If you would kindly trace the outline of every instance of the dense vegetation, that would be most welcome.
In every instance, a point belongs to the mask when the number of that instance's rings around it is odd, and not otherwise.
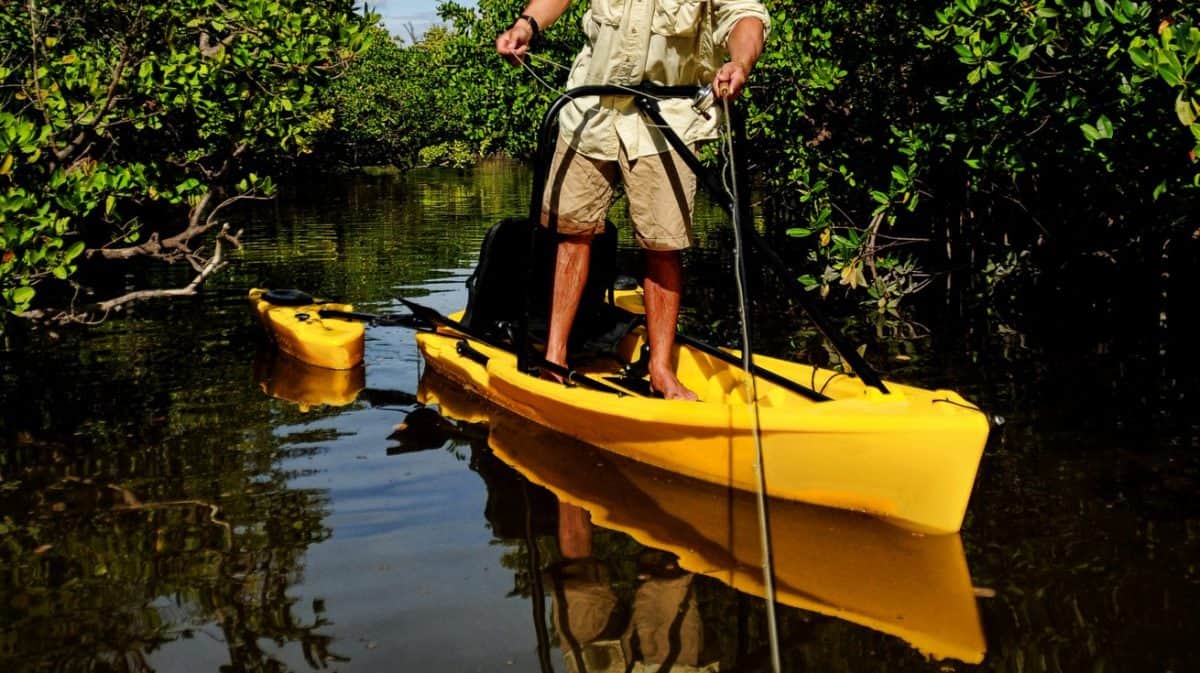
[[[1196,211],[1200,210],[1200,8],[1184,1],[944,0],[903,4],[766,0],[775,25],[746,102],[754,169],[770,226],[797,239],[790,249],[810,271],[802,278],[813,291],[856,298],[891,313],[939,272],[968,267],[983,298],[1014,297],[1048,273],[1059,278],[1140,268],[1156,273],[1172,254],[1195,254]],[[1,65],[0,177],[6,184],[0,289],[9,310],[27,310],[40,282],[71,277],[79,260],[149,255],[193,263],[196,283],[221,262],[218,254],[195,251],[202,233],[218,244],[216,210],[239,198],[259,196],[270,184],[249,172],[265,159],[308,153],[308,166],[466,164],[489,154],[529,157],[539,116],[565,82],[566,67],[581,44],[582,1],[540,37],[525,68],[508,68],[494,55],[493,41],[523,6],[523,0],[480,0],[473,9],[447,1],[440,8],[446,26],[392,40],[381,28],[362,31],[347,2],[190,0],[134,10],[103,1],[82,7],[58,1],[10,3],[2,10],[5,41],[30,48],[11,51]]]
[[[222,226],[222,210],[234,202],[271,194],[272,181],[253,172],[254,164],[309,151],[315,135],[331,123],[329,111],[317,105],[317,91],[362,48],[365,19],[355,12],[352,0],[177,0],[170,2],[127,3],[114,0],[25,0],[0,4],[0,43],[6,45],[0,65],[0,222],[0,298],[9,311],[24,312],[43,289],[54,289],[44,306],[61,308],[44,313],[64,321],[102,315],[128,301],[155,294],[119,287],[109,296],[92,296],[72,279],[82,261],[97,264],[150,258],[189,265],[195,270],[190,284],[167,292],[186,294],[223,265],[222,245],[237,244],[237,234]],[[120,277],[125,270],[98,269],[97,277]]]
[[[754,78],[748,108],[754,163],[771,225],[806,241],[807,285],[825,295],[837,289],[888,312],[926,285],[932,273],[967,266],[978,272],[980,293],[1015,295],[1047,269],[1073,274],[1082,262],[1102,260],[1115,271],[1127,262],[1155,264],[1172,239],[1190,245],[1200,193],[1200,124],[1195,123],[1200,110],[1200,10],[1186,3],[973,0],[909,4],[767,1],[775,24],[771,40]],[[507,68],[494,56],[493,39],[522,8],[520,0],[482,0],[475,9],[444,3],[441,14],[453,28],[407,47],[390,46],[402,67],[388,85],[421,111],[432,101],[441,115],[433,123],[382,129],[376,144],[403,147],[392,159],[400,163],[427,158],[530,154],[540,113],[565,82],[565,69],[583,38],[577,24],[586,3],[579,3],[536,43],[527,68]],[[375,66],[346,79],[373,77]]]

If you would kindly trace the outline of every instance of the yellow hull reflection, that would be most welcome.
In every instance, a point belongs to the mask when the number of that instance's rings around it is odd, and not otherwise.
[[[361,366],[350,369],[337,370],[314,366],[282,354],[263,352],[256,357],[254,364],[254,376],[262,391],[272,397],[296,404],[303,413],[323,405],[342,406],[353,403],[365,386],[365,368]]]
[[[780,603],[838,618],[901,638],[926,655],[975,663],[982,661],[986,647],[960,536],[956,535],[921,535],[862,514],[775,499],[768,503],[777,598]],[[643,544],[675,553],[682,568],[714,578],[742,592],[764,596],[757,508],[754,495],[682,476],[585,444],[492,407],[481,411],[484,401],[461,394],[454,383],[428,372],[417,395],[424,404],[438,404],[444,416],[478,420],[490,415],[489,444],[496,455],[533,482],[550,489],[561,501],[587,509],[597,524],[629,534]]]

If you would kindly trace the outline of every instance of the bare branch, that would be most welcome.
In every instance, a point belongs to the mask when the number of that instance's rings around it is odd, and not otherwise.
[[[240,35],[248,31],[239,30],[231,33],[214,45],[211,42],[211,37],[207,31],[201,31],[198,46],[202,55],[208,58],[215,58]]]
[[[237,240],[228,234],[227,223],[216,237],[213,253],[198,270],[197,274],[185,287],[142,290],[135,291],[85,307],[81,313],[73,309],[60,312],[51,316],[40,310],[21,313],[21,317],[38,320],[45,319],[62,324],[95,324],[106,319],[111,312],[127,304],[148,299],[166,297],[193,296],[204,281],[225,266],[222,244],[222,240]]]
[[[20,313],[19,317],[35,320],[44,320],[61,324],[75,324],[94,325],[103,322],[111,313],[127,304],[154,298],[189,296],[194,296],[202,283],[209,277],[227,265],[223,258],[222,240],[236,240],[236,236],[231,236],[227,234],[228,225],[223,225],[222,230],[216,238],[213,255],[199,267],[197,275],[185,287],[133,291],[120,296],[85,307],[81,311],[73,308],[53,314],[40,309]]]
[[[86,254],[90,257],[97,256],[109,260],[117,260],[128,259],[140,256],[164,256],[173,254],[174,258],[191,253],[187,245],[192,238],[204,234],[216,224],[212,220],[202,221],[207,204],[212,200],[213,191],[204,194],[190,210],[188,225],[182,232],[166,239],[160,239],[157,233],[151,235],[146,242],[139,245],[114,249],[102,248],[89,250]]]

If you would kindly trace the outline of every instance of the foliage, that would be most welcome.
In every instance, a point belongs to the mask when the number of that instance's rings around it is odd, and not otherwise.
[[[747,107],[754,171],[763,181],[768,223],[797,237],[811,270],[801,280],[824,296],[835,290],[895,314],[904,299],[923,289],[937,272],[968,266],[982,273],[982,292],[994,295],[1004,285],[1037,278],[1041,270],[1067,268],[1080,256],[1135,262],[1148,260],[1165,239],[1190,233],[1185,227],[1197,203],[1200,99],[1195,74],[1200,13],[1187,3],[1092,0],[1081,5],[1060,0],[954,0],[901,5],[768,0],[774,30],[754,77]],[[519,1],[487,0],[473,10],[448,2],[440,10],[454,30],[439,39],[445,51],[443,87],[450,94],[439,109],[456,122],[439,140],[464,140],[480,155],[495,151],[528,157],[539,116],[566,77],[555,65],[568,64],[582,41],[577,14],[587,3],[577,3],[534,45],[527,69],[503,69],[494,52],[494,39],[521,9]]]
[[[426,166],[441,166],[457,168],[464,168],[473,164],[475,157],[470,147],[465,141],[457,140],[456,141],[440,143],[423,147],[418,154],[419,164]]]
[[[809,3],[771,2],[776,31],[754,80],[750,127],[757,137],[758,161],[766,174],[771,210],[793,235],[807,240],[809,261],[822,271],[803,278],[815,290],[867,288],[871,303],[886,311],[923,286],[927,271],[968,264],[1008,270],[992,282],[1058,267],[1083,254],[1138,261],[1146,244],[1189,232],[1181,226],[1196,207],[1200,174],[1192,146],[1199,137],[1196,77],[1198,13],[1194,4],[1095,0],[1080,4],[1049,0],[956,0],[952,2],[855,6],[837,0]]]
[[[588,2],[573,3],[561,17],[535,40],[525,64],[519,67],[508,66],[495,52],[495,39],[507,29],[525,6],[524,0],[480,0],[473,9],[448,1],[439,6],[439,14],[456,28],[446,44],[448,55],[455,68],[448,71],[446,86],[455,103],[443,109],[461,124],[463,138],[482,155],[499,152],[516,157],[530,157],[536,147],[536,133],[545,109],[563,91],[568,67],[583,44],[584,36],[579,26]]]
[[[335,110],[334,126],[320,152],[320,158],[358,166],[371,164],[467,166],[478,158],[498,153],[520,157],[531,156],[541,115],[565,81],[565,71],[555,67],[571,61],[583,41],[577,24],[587,3],[577,3],[538,39],[527,67],[510,67],[495,53],[494,40],[525,7],[521,0],[485,0],[473,8],[446,1],[438,11],[450,27],[434,26],[419,38],[410,34],[408,44],[386,37],[382,28],[376,28],[377,36],[370,47],[329,90],[327,99]]]
[[[351,166],[384,165],[410,166],[415,163],[431,163],[420,156],[426,146],[453,143],[463,138],[463,127],[457,93],[445,87],[448,69],[454,67],[447,47],[452,35],[445,27],[433,26],[421,37],[406,45],[377,25],[370,46],[323,95],[334,112],[334,123],[317,153],[320,160],[344,163]]]
[[[6,191],[0,197],[0,300],[7,311],[25,312],[50,279],[65,281],[74,275],[81,260],[119,261],[142,257],[189,262],[196,274],[189,286],[174,293],[186,294],[222,265],[220,243],[237,243],[236,236],[221,228],[217,216],[230,203],[271,193],[271,181],[252,172],[255,163],[309,151],[314,134],[329,124],[330,114],[317,104],[316,89],[362,47],[364,21],[349,0],[187,0],[130,4],[115,1],[24,0],[0,5],[0,41],[10,46],[0,64],[0,177]],[[127,294],[97,305],[104,311],[149,294]],[[57,314],[60,319],[78,318],[74,309]],[[200,248],[207,235],[209,252]]]

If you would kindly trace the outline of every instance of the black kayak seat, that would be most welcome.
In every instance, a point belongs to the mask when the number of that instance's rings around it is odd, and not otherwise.
[[[469,295],[467,306],[461,321],[468,329],[489,338],[510,341],[525,309],[528,296],[530,334],[534,342],[545,342],[558,237],[542,227],[532,228],[526,218],[507,218],[492,226],[483,239],[477,266],[466,281]],[[590,250],[589,273],[569,342],[572,358],[610,353],[640,318],[611,307],[605,300],[616,279],[617,228],[607,221],[605,231],[594,239]],[[531,261],[531,234],[534,238]]]

